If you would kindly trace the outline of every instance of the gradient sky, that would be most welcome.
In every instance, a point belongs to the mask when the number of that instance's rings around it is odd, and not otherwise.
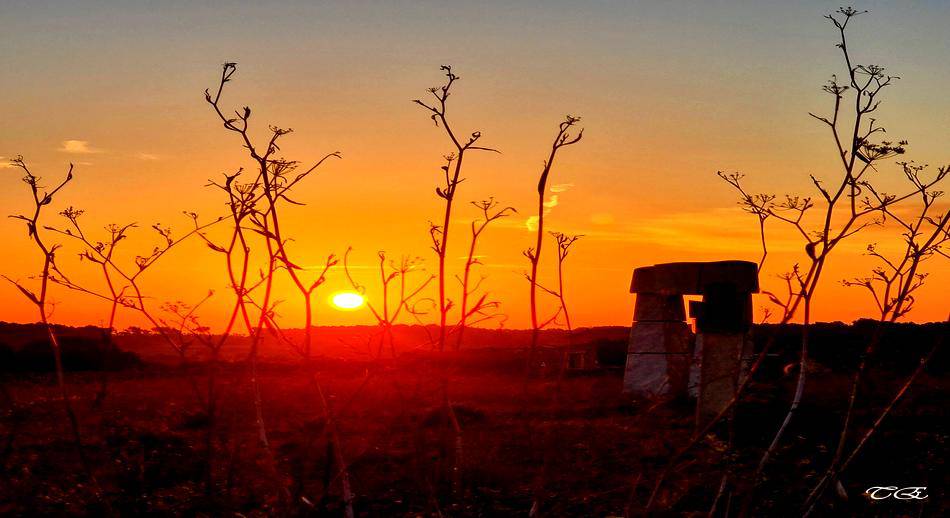
[[[326,255],[354,246],[353,261],[368,267],[378,251],[422,256],[434,268],[425,221],[438,218],[441,208],[434,191],[447,141],[412,99],[441,82],[439,64],[452,64],[461,78],[451,100],[451,118],[460,131],[482,130],[484,143],[503,152],[471,159],[458,195],[459,204],[492,196],[523,213],[488,229],[484,239],[486,286],[502,301],[509,328],[527,325],[526,261],[520,253],[533,239],[525,227],[540,166],[557,124],[566,113],[584,116],[585,140],[561,154],[550,183],[565,186],[547,220],[551,229],[585,234],[569,258],[567,296],[576,325],[629,324],[634,299],[627,291],[633,267],[675,260],[758,259],[756,221],[737,208],[734,194],[714,175],[718,169],[743,171],[753,191],[809,193],[808,173],[829,177],[837,172],[829,132],[806,113],[830,108],[819,87],[834,73],[843,74],[834,28],[824,18],[839,2],[196,2],[6,2],[0,4],[0,157],[23,155],[38,175],[53,179],[75,162],[76,179],[55,202],[56,211],[70,204],[86,209],[86,227],[97,230],[107,223],[139,222],[143,226],[125,246],[130,259],[156,242],[147,227],[157,221],[182,230],[189,224],[180,211],[193,209],[208,219],[224,211],[222,201],[205,180],[247,164],[238,142],[224,130],[203,100],[203,89],[215,86],[222,61],[238,61],[239,69],[223,103],[252,106],[257,130],[273,123],[296,130],[283,143],[284,156],[306,162],[338,149],[345,159],[328,164],[296,192],[308,206],[284,210],[298,262],[318,266]],[[902,79],[887,92],[878,116],[892,137],[910,140],[909,158],[935,166],[950,163],[949,31],[950,6],[942,2],[864,2],[856,7],[872,11],[854,21],[851,44],[857,61],[882,64]],[[198,301],[210,287],[219,292],[200,316],[211,325],[222,322],[229,299],[220,257],[195,240],[163,259],[143,282],[155,300]],[[872,263],[860,254],[870,241],[886,249],[896,244],[895,234],[874,230],[851,239],[832,260],[816,302],[817,320],[848,320],[874,314],[867,294],[839,284],[840,279],[864,274]],[[0,272],[23,281],[36,272],[37,256],[18,221],[2,219],[0,229],[4,249]],[[950,268],[936,259],[912,320],[946,319]],[[104,304],[56,289],[55,322],[100,323],[106,317]],[[800,243],[776,225],[763,285],[776,288],[775,276],[804,257]],[[370,323],[368,311],[335,312],[325,298],[346,284],[337,270],[318,296],[317,321],[324,324]],[[0,205],[7,214],[28,209],[29,194],[13,169],[0,169]],[[10,284],[0,285],[0,321],[34,321],[35,311]],[[450,265],[461,266],[472,207],[462,208],[450,247]],[[68,243],[61,253],[63,268],[97,288],[92,266],[74,261],[76,247]],[[279,311],[288,325],[300,325],[300,304],[289,290]],[[878,173],[882,185],[896,191],[899,168],[885,164]],[[142,323],[132,315],[122,315],[119,327]],[[360,278],[372,287],[370,270],[359,269]],[[544,269],[549,284],[555,263],[549,261]],[[51,211],[46,223],[62,223]]]

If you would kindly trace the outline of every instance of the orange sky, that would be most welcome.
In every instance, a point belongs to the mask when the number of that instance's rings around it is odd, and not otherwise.
[[[288,2],[277,10],[243,5],[221,10],[189,6],[159,11],[104,2],[83,8],[30,2],[0,7],[2,57],[0,156],[24,155],[36,173],[51,180],[76,163],[76,178],[50,208],[83,207],[87,228],[134,221],[142,226],[124,246],[128,260],[156,243],[147,226],[159,221],[182,231],[188,224],[182,210],[195,210],[207,219],[224,211],[219,195],[204,185],[207,179],[248,164],[234,135],[226,133],[202,99],[202,90],[215,85],[221,61],[236,60],[240,67],[223,103],[252,106],[257,130],[273,123],[296,130],[284,140],[283,155],[306,163],[337,149],[345,155],[302,185],[295,197],[308,205],[284,209],[291,250],[300,263],[319,267],[327,254],[353,246],[357,266],[372,266],[377,250],[423,256],[430,271],[438,265],[428,243],[427,220],[439,218],[441,201],[434,192],[447,141],[419,107],[408,102],[442,80],[437,66],[451,62],[461,77],[451,100],[452,118],[460,131],[482,130],[484,143],[503,152],[470,157],[458,195],[459,209],[448,256],[453,270],[461,266],[473,210],[466,202],[492,196],[521,213],[491,226],[483,237],[485,286],[502,301],[508,328],[527,325],[526,248],[533,238],[525,227],[541,162],[558,123],[566,112],[583,116],[585,140],[560,154],[550,183],[563,189],[547,220],[550,229],[584,234],[569,259],[566,293],[575,325],[629,324],[634,297],[626,292],[633,267],[668,261],[758,259],[757,222],[737,208],[733,192],[714,175],[718,169],[743,171],[752,190],[811,194],[808,173],[828,178],[837,173],[828,131],[806,115],[829,107],[819,85],[842,68],[824,3],[743,7],[727,3],[671,7],[631,3],[605,4],[583,9],[569,5],[386,5],[367,3],[311,5]],[[910,140],[909,158],[935,166],[949,162],[950,99],[944,93],[950,74],[946,66],[948,9],[936,2],[905,9],[871,6],[872,14],[855,20],[853,45],[860,61],[882,63],[903,79],[889,90],[877,115],[892,137]],[[157,304],[166,300],[198,301],[210,287],[218,292],[200,314],[204,322],[219,326],[230,302],[219,257],[195,240],[182,245],[146,275],[144,284]],[[814,309],[818,320],[849,320],[874,314],[867,294],[840,285],[840,279],[864,274],[872,263],[861,253],[870,241],[885,249],[897,245],[895,232],[875,229],[850,239],[831,261]],[[38,258],[19,221],[0,220],[4,251],[0,272],[23,281],[36,272]],[[935,258],[912,320],[945,320],[950,273],[945,260]],[[101,323],[107,307],[90,298],[56,289],[54,321],[71,324]],[[805,259],[801,244],[779,226],[772,226],[771,256],[762,283],[775,289],[774,275]],[[371,323],[368,311],[340,312],[330,308],[326,297],[347,285],[337,269],[318,295],[317,319],[320,324]],[[28,209],[29,195],[16,170],[1,168],[0,203],[8,214]],[[35,311],[10,284],[0,285],[0,321],[34,321]],[[93,267],[75,260],[76,247],[68,242],[60,254],[62,266],[78,280],[100,289]],[[293,291],[279,290],[284,325],[300,325],[302,308]],[[887,164],[876,173],[887,190],[898,191],[898,167]],[[551,241],[543,270],[549,284],[555,268]],[[376,273],[359,267],[355,273],[372,289]],[[133,314],[123,314],[118,326],[142,324]],[[47,224],[62,224],[50,209]]]

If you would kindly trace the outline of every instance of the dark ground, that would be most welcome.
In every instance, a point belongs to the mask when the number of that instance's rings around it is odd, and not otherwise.
[[[322,358],[308,367],[265,348],[260,373],[264,419],[276,464],[272,465],[258,438],[248,364],[236,352],[216,372],[217,406],[213,423],[196,398],[191,381],[205,394],[208,366],[199,356],[183,370],[164,354],[110,362],[107,397],[95,404],[104,374],[95,364],[67,375],[73,403],[81,418],[85,453],[103,493],[99,500],[83,471],[51,375],[24,368],[24,339],[11,339],[4,358],[4,393],[0,395],[0,514],[104,515],[110,507],[120,515],[261,515],[277,513],[342,516],[342,482],[329,439],[332,435],[319,395],[317,381],[329,403],[349,470],[356,516],[526,516],[537,493],[545,516],[619,516],[627,504],[642,505],[673,450],[685,443],[694,429],[690,402],[632,401],[621,394],[622,369],[604,369],[568,375],[559,383],[550,364],[546,376],[524,382],[524,352],[511,344],[446,354],[408,350],[395,360]],[[848,500],[831,494],[818,516],[945,516],[947,409],[946,355],[940,353],[842,480]],[[852,326],[827,324],[816,328],[815,363],[802,409],[766,474],[754,516],[796,516],[808,490],[831,456],[867,322]],[[784,331],[775,356],[770,356],[736,415],[734,449],[728,450],[723,429],[708,437],[673,470],[657,505],[671,516],[707,514],[725,467],[747,476],[787,409],[797,373],[782,370],[795,359],[795,328]],[[857,423],[862,431],[945,327],[912,326],[891,328],[862,390]],[[928,486],[929,499],[919,502],[869,501],[862,493],[874,485]],[[600,343],[601,359],[609,364],[623,346],[621,327],[599,332],[584,330],[580,335]],[[459,424],[458,434],[444,410],[446,395]],[[757,327],[757,342],[775,329]],[[209,438],[212,448],[210,485],[207,471]]]

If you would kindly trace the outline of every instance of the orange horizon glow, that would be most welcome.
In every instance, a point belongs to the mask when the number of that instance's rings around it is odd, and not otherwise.
[[[250,164],[239,141],[225,130],[204,101],[203,89],[215,87],[223,60],[237,60],[239,69],[222,100],[230,108],[251,107],[254,136],[265,137],[269,124],[295,129],[282,140],[281,154],[306,166],[339,149],[344,159],[326,163],[297,189],[282,215],[290,253],[311,277],[319,274],[328,255],[353,247],[351,273],[366,288],[365,302],[380,307],[377,252],[423,258],[414,280],[437,270],[426,223],[441,218],[442,201],[434,192],[449,143],[423,110],[409,102],[443,80],[438,65],[452,62],[461,78],[451,99],[452,119],[461,136],[481,130],[483,143],[502,152],[467,155],[447,252],[450,275],[462,274],[472,220],[480,214],[469,202],[493,198],[519,212],[491,224],[480,239],[475,273],[505,315],[481,327],[528,328],[527,260],[538,175],[558,123],[566,113],[581,115],[585,140],[559,154],[545,198],[547,229],[581,235],[565,264],[565,294],[574,327],[631,324],[635,297],[627,291],[634,267],[677,261],[760,260],[757,219],[738,208],[735,193],[714,174],[719,170],[744,172],[751,191],[816,195],[808,174],[832,179],[838,159],[826,129],[807,115],[830,108],[819,86],[842,66],[821,6],[730,7],[715,20],[682,8],[598,6],[581,13],[564,3],[542,14],[503,4],[459,7],[471,16],[446,21],[442,9],[398,8],[357,2],[352,8],[295,6],[284,12],[262,12],[247,6],[222,14],[195,7],[188,20],[195,25],[225,17],[207,33],[177,28],[181,18],[137,7],[115,7],[123,28],[97,34],[102,18],[87,12],[45,13],[4,7],[21,22],[0,36],[9,53],[0,64],[18,72],[2,82],[7,125],[0,129],[2,163],[19,153],[48,185],[74,163],[76,179],[49,206],[42,224],[64,227],[58,212],[70,206],[84,209],[84,227],[99,237],[108,223],[138,223],[116,259],[128,265],[161,241],[149,227],[160,222],[178,235],[189,230],[188,210],[207,222],[227,212],[219,192],[205,185]],[[892,136],[911,140],[908,157],[935,168],[950,161],[946,140],[950,101],[942,92],[950,73],[943,64],[950,37],[942,25],[949,15],[882,7],[853,26],[862,61],[881,62],[904,78],[888,91],[878,117]],[[196,303],[215,290],[198,315],[203,324],[220,329],[228,319],[232,297],[221,257],[196,238],[172,249],[142,280],[154,311],[165,301]],[[885,253],[902,245],[898,230],[886,224],[848,239],[831,258],[813,309],[815,321],[846,321],[876,316],[869,294],[840,281],[867,275],[875,263],[864,251],[873,242]],[[363,301],[335,299],[353,289],[340,266],[332,268],[313,300],[315,325],[375,324]],[[38,258],[21,221],[3,217],[0,228],[4,250],[0,273],[27,284],[38,271]],[[929,275],[907,320],[922,322],[947,320],[950,267],[939,257],[923,264]],[[795,231],[770,222],[768,259],[761,280],[764,289],[782,291],[779,275],[807,257]],[[108,319],[108,303],[53,285],[52,322],[71,325],[101,325]],[[63,244],[56,258],[75,282],[104,290],[95,265],[77,258],[81,248],[48,232],[50,241]],[[0,201],[7,215],[30,209],[29,191],[16,170],[0,164]],[[278,318],[285,327],[302,327],[303,301],[280,271],[275,288]],[[0,321],[36,322],[36,309],[11,283],[0,283]],[[556,282],[555,243],[547,238],[542,260],[542,284]],[[888,162],[875,173],[889,192],[902,189],[900,168]],[[116,327],[145,326],[141,316],[120,309]],[[54,29],[70,19],[86,39],[77,43]],[[250,18],[269,29],[259,42],[244,39]],[[549,296],[541,303],[544,314],[553,313],[557,300]],[[458,281],[449,278],[450,299],[459,303]],[[758,294],[755,303],[758,320],[768,297]],[[429,306],[422,322],[435,323],[438,313]],[[225,229],[210,227],[209,238],[223,240]],[[559,28],[576,35],[569,44],[558,37]],[[396,324],[417,323],[406,314]],[[434,282],[421,297],[434,297]]]

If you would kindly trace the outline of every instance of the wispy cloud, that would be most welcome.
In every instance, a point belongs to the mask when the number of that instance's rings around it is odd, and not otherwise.
[[[135,155],[137,159],[148,161],[155,161],[160,159],[161,158],[157,155],[149,153],[139,152],[141,153],[139,153]]]
[[[617,228],[584,228],[576,230],[589,238],[609,241],[622,241],[682,250],[710,252],[734,252],[738,250],[753,251],[758,249],[758,229],[749,215],[738,208],[733,207],[696,211],[678,212],[638,218],[632,221],[619,223]],[[770,249],[774,251],[799,251],[802,246],[794,234],[783,231],[778,227],[770,230]],[[612,215],[599,214],[605,218]],[[597,224],[592,215],[591,222]]]
[[[565,192],[569,189],[575,185],[572,183],[563,183],[561,184],[557,184],[553,185],[549,188],[550,192],[555,193],[560,193]]]
[[[552,194],[547,201],[543,202],[544,211],[544,215],[550,214],[551,210],[559,204],[559,198],[557,194]],[[525,222],[525,227],[530,231],[537,231],[539,217],[535,215],[527,218]],[[558,192],[562,192],[567,189],[566,186],[565,188]],[[554,186],[550,189],[554,192]],[[561,184],[564,185],[571,185],[569,184]]]
[[[536,231],[538,227],[539,216],[531,216],[526,219],[525,223],[525,227],[530,231]]]
[[[653,216],[639,216],[619,220],[611,213],[596,213],[590,216],[588,225],[583,225],[573,228],[564,228],[567,233],[586,235],[585,239],[624,242],[675,249],[706,252],[746,250],[752,253],[758,250],[759,240],[757,226],[749,214],[736,207],[696,211],[667,213]],[[783,231],[777,224],[774,229],[770,229],[770,251],[802,251],[802,246],[796,235]],[[530,232],[537,229],[537,216],[532,216],[521,222],[499,222],[498,227],[527,228]]]
[[[101,150],[90,146],[88,141],[82,140],[64,140],[58,151],[67,153],[78,154],[92,154],[101,153]]]

